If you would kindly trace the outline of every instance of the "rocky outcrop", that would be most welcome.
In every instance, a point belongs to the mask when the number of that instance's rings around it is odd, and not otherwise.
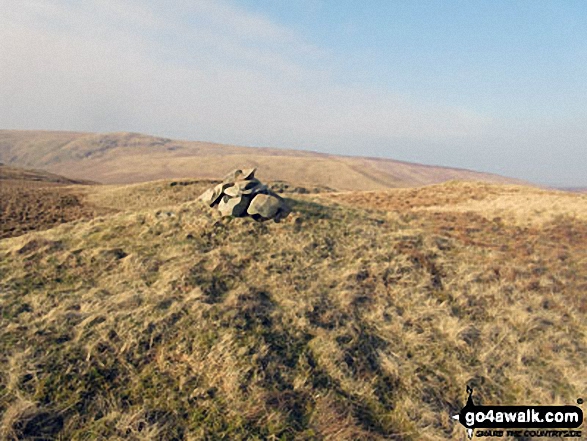
[[[278,222],[289,214],[291,210],[283,198],[271,190],[254,177],[256,168],[243,170],[237,169],[228,174],[221,183],[212,188],[208,189],[200,196],[199,200],[211,207],[216,207],[223,216],[241,217],[248,216],[260,221],[271,219]]]

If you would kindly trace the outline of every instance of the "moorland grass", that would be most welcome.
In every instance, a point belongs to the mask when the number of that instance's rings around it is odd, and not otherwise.
[[[328,194],[290,198],[294,211],[283,223],[258,223],[248,219],[222,219],[199,203],[174,201],[164,209],[134,206],[120,212],[0,241],[0,435],[6,439],[28,438],[95,440],[103,439],[170,440],[238,439],[423,440],[463,439],[464,430],[449,418],[464,405],[466,384],[474,387],[477,404],[573,404],[586,392],[587,222],[576,214],[523,225],[505,216],[486,215],[476,204],[490,193],[511,192],[496,186],[454,184],[414,190],[402,199],[401,192]],[[454,210],[408,205],[430,197],[460,207]],[[151,185],[153,197],[169,191],[166,182]],[[99,196],[104,206],[113,206],[103,191]],[[468,211],[459,208],[469,201],[476,209]]]

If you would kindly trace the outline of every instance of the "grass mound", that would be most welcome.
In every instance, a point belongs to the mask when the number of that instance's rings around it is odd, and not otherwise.
[[[192,201],[164,208],[130,209],[106,216],[0,241],[0,433],[4,438],[180,440],[215,439],[441,440],[462,437],[463,433],[449,418],[464,405],[465,385],[473,385],[481,402],[499,404],[573,404],[586,391],[587,222],[574,215],[527,225],[459,208],[476,193],[462,198],[463,187],[449,184],[437,188],[460,209],[435,211],[432,204],[400,210],[368,203],[370,197],[385,198],[385,194],[350,194],[298,195],[289,201],[295,210],[283,223],[257,223],[248,219],[223,219]],[[430,188],[424,188],[407,199],[426,198]]]

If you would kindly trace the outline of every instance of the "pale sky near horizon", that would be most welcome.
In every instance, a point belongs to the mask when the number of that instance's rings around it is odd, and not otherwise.
[[[165,2],[150,0],[0,0],[0,129],[38,129],[104,132],[131,131],[177,138],[244,145],[295,148],[340,154],[373,156],[492,172],[548,185],[587,187],[587,1],[451,1],[247,0],[181,0]]]

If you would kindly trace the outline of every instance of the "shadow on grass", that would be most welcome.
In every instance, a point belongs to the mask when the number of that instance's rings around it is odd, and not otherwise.
[[[334,208],[327,206],[311,201],[294,199],[288,198],[284,198],[286,202],[292,210],[292,212],[301,214],[308,218],[315,219],[332,219]]]

